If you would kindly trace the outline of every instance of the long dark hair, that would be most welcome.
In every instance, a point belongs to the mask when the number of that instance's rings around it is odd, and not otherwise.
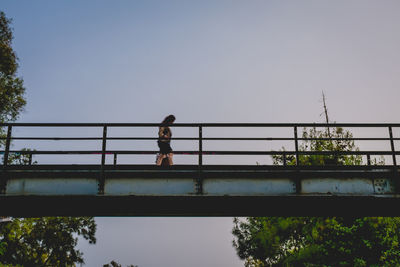
[[[173,123],[175,120],[176,119],[175,116],[171,114],[172,115],[169,115],[162,121],[161,125],[163,126],[167,126]]]

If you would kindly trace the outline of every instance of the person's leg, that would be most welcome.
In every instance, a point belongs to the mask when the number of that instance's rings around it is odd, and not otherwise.
[[[155,163],[159,166],[161,166],[163,159],[167,156],[164,154],[159,154],[159,157],[157,159],[157,163]]]
[[[169,164],[170,166],[173,165],[173,153],[169,153],[168,156]]]
[[[159,166],[161,166],[163,161],[167,156],[168,150],[167,152],[168,146],[167,148],[166,143],[159,141],[157,142],[160,149],[159,156],[157,159],[157,163],[155,163]]]

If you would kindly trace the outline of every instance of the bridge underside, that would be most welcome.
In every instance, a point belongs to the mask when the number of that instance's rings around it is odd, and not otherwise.
[[[58,196],[0,196],[1,216],[24,217],[63,216],[233,216],[343,216],[400,216],[398,207],[400,200],[392,197],[378,198],[371,196],[329,196],[323,195],[301,196],[265,196],[243,197],[236,196],[214,197],[201,197],[197,196],[187,197],[180,196],[168,197],[142,196],[68,196],[64,197]]]
[[[208,165],[199,170],[198,166],[180,165],[164,168],[151,165],[107,165],[102,169],[97,165],[27,165],[23,166],[9,166],[1,173],[2,189],[0,196],[0,216],[34,217],[39,216],[400,216],[400,197],[397,193],[397,182],[399,174],[390,166],[254,166]]]

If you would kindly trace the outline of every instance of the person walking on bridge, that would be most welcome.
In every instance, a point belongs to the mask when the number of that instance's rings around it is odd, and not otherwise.
[[[158,156],[156,162],[157,165],[160,166],[162,165],[164,159],[166,159],[168,163],[169,166],[173,165],[173,153],[172,149],[170,145],[172,134],[171,130],[169,126],[173,124],[175,120],[175,116],[173,115],[168,115],[162,122],[159,128],[158,136],[159,135],[158,141],[158,145],[160,149],[159,155]]]

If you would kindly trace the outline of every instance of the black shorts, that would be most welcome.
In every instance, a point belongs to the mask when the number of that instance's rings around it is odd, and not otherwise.
[[[163,154],[167,154],[172,153],[172,149],[170,145],[170,144],[171,143],[165,142],[158,141],[158,145],[160,149],[160,153]]]

